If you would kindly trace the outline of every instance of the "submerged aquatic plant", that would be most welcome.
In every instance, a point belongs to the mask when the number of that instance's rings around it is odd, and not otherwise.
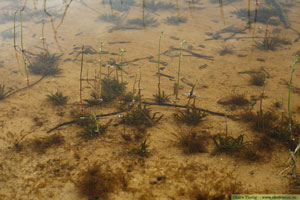
[[[97,20],[101,20],[105,22],[114,23],[120,23],[121,18],[119,16],[111,14],[102,14],[104,15],[100,15],[97,19]]]
[[[125,51],[125,48],[121,48],[120,50],[121,56],[121,61],[119,65],[121,73],[121,84],[124,85],[123,70],[123,59]]]
[[[265,74],[261,72],[259,72],[251,74],[250,79],[250,81],[251,85],[260,86],[264,86],[265,84],[266,76]]]
[[[22,143],[22,142],[26,137],[32,133],[31,131],[27,133],[24,133],[24,130],[22,130],[21,129],[20,134],[15,134],[10,131],[6,132],[6,137],[4,134],[0,136],[0,139],[2,139],[9,144],[8,150],[9,149],[10,149],[14,152],[18,153],[22,151],[24,146]]]
[[[160,93],[157,93],[153,95],[154,99],[155,102],[159,104],[164,104],[170,102],[170,95],[166,95],[164,91],[163,92],[159,94]]]
[[[235,94],[235,93],[230,96],[224,99],[219,100],[218,103],[226,106],[228,105],[233,107],[234,109],[235,107],[236,106],[240,107],[248,105],[250,103],[248,99],[247,100],[244,94]]]
[[[0,84],[0,100],[1,100],[7,97],[12,90],[6,91],[5,92],[6,88],[5,90],[5,84]]]
[[[110,0],[108,1],[104,0],[103,2],[104,4],[108,4],[110,5],[110,9],[113,11],[114,10],[121,12],[125,12],[130,10],[130,7],[135,5],[136,1],[134,0],[118,1],[120,0]]]
[[[154,2],[156,1],[147,1],[145,5],[145,6],[147,10],[152,10],[150,11],[155,12],[161,10],[165,10],[174,9],[176,8],[175,4],[171,3],[168,3],[160,1],[156,3]]]
[[[206,146],[208,137],[206,136],[199,135],[196,131],[188,131],[186,132],[182,131],[177,135],[179,146],[183,148],[184,152],[184,153],[189,154],[199,153],[203,153],[207,152],[207,150]]]
[[[21,39],[20,37],[21,43],[21,51],[24,67],[24,69],[26,76],[27,87],[29,88],[29,76],[28,71],[27,60],[25,56],[25,52],[23,42],[23,17],[20,13],[21,24],[20,22],[21,32]],[[14,23],[15,25],[15,22]]]
[[[38,153],[40,154],[44,154],[48,149],[56,147],[54,148],[56,148],[64,144],[65,140],[63,136],[58,134],[56,134],[43,138],[35,138],[32,142],[32,147],[33,151]]]
[[[222,56],[229,54],[233,54],[234,52],[234,51],[231,47],[225,46],[223,48],[219,50],[219,55]]]
[[[66,104],[68,100],[68,96],[63,96],[63,94],[62,93],[57,91],[55,94],[53,94],[47,95],[47,97],[48,101],[52,102],[53,105],[64,105]]]
[[[292,128],[292,118],[290,106],[291,95],[291,91],[293,78],[293,74],[295,70],[296,64],[298,61],[298,56],[297,54],[296,59],[293,64],[291,73],[290,78],[289,88],[288,103],[289,120],[289,125],[288,125],[291,132]]]
[[[84,132],[82,132],[83,136],[85,136],[89,138],[87,139],[91,139],[97,137],[98,137],[103,134],[104,134],[108,127],[110,123],[109,121],[106,125],[102,125],[99,123],[97,118],[95,114],[92,112],[91,114],[84,119],[82,120],[85,120],[83,128],[84,130]],[[82,118],[84,118],[83,116]]]
[[[147,139],[145,139],[138,147],[134,147],[130,152],[136,154],[141,157],[148,157],[150,152],[148,150],[149,145],[147,143]]]
[[[117,80],[113,78],[114,79],[107,77],[102,80],[102,90],[101,94],[102,94],[101,98],[103,101],[103,102],[107,103],[112,101],[123,94],[124,94],[126,87],[126,82],[121,83]]]
[[[100,42],[99,55],[99,77],[98,75],[99,80],[97,81],[99,81],[98,86],[99,97],[103,96],[102,95],[102,52],[104,44],[103,42]]]
[[[133,126],[146,126],[150,127],[154,125],[160,121],[162,119],[163,115],[157,116],[158,115],[158,111],[153,114],[151,114],[151,109],[147,108],[147,106],[146,105],[142,106],[142,104],[138,104],[137,108],[128,113],[121,118],[121,123],[122,123]]]
[[[182,55],[182,49],[183,45],[185,42],[184,38],[180,43],[180,48],[179,57],[178,68],[177,77],[177,81],[174,85],[174,92],[176,96],[176,99],[178,99],[178,95],[180,80],[181,65]]]
[[[146,26],[149,27],[157,27],[159,24],[157,20],[158,19],[152,18],[154,17],[145,16],[145,18],[143,19],[137,18],[133,19],[129,19],[127,22],[128,25]]]
[[[111,193],[115,192],[121,189],[124,190],[127,188],[128,182],[127,176],[120,170],[114,171],[109,167],[105,167],[102,165],[97,164],[93,164],[92,166],[87,168],[86,170],[82,172],[79,179],[75,183],[75,184],[79,191],[81,196],[86,198],[90,200],[107,199]]]
[[[167,17],[166,20],[165,20],[168,25],[178,25],[184,23],[188,22],[187,21],[187,18],[182,16],[170,16],[172,17]]]
[[[269,133],[273,131],[274,129],[274,124],[278,119],[278,117],[273,113],[269,111],[265,112],[262,111],[264,110],[261,110],[256,113],[254,113],[249,111],[245,113],[242,114],[241,117],[245,122],[249,122],[252,123],[252,128],[257,131],[262,132]]]
[[[277,20],[271,19],[272,15],[274,17],[278,17],[282,16],[282,11],[278,10],[280,9],[275,9],[273,8],[272,10],[268,8],[260,8],[257,10],[251,10],[249,14],[249,12],[248,9],[243,9],[245,8],[231,12],[236,15],[237,15],[237,17],[243,20],[249,20],[248,16],[256,16],[256,23],[261,23],[265,24],[269,23],[271,25],[278,25],[281,23]],[[254,23],[254,18],[249,19],[251,20],[250,23]],[[284,20],[283,23],[286,23]],[[282,18],[281,20],[283,20]]]
[[[233,153],[238,152],[245,148],[244,135],[241,135],[236,138],[229,136],[225,135],[225,136],[220,135],[222,134],[218,134],[214,136],[213,135],[213,139],[218,151],[220,152],[224,152],[229,154]]]
[[[204,121],[204,119],[208,114],[200,110],[195,107],[188,107],[184,110],[178,110],[174,115],[175,119],[180,122],[190,125],[194,125],[195,126],[199,124],[199,123]]]
[[[56,54],[50,55],[50,53],[40,53],[35,59],[28,67],[31,73],[38,75],[49,76],[53,76],[59,74],[61,71],[58,66],[58,63],[57,63],[60,57],[61,56],[56,56]]]
[[[91,94],[92,99],[84,99],[83,101],[87,103],[88,103],[89,106],[98,106],[102,103],[102,99],[100,99],[98,94],[97,94],[94,90]]]
[[[124,103],[129,103],[136,102],[138,100],[138,96],[136,95],[132,92],[129,92],[125,93],[122,97],[122,101],[124,101]]]
[[[168,97],[169,96],[165,94],[164,91],[161,91],[161,86],[160,88],[161,82],[160,65],[160,53],[161,45],[161,41],[163,34],[163,32],[161,32],[159,40],[158,49],[158,64],[157,68],[158,80],[158,90],[157,94],[153,95],[155,99],[155,101],[159,103],[160,104],[169,100]]]
[[[228,0],[226,1],[221,1],[222,2],[222,6],[224,6],[237,2],[237,0]],[[210,0],[210,3],[215,4],[220,4],[220,1],[219,0]]]
[[[256,42],[255,44],[255,47],[262,50],[275,50],[278,46],[278,42],[277,44],[274,40],[270,39],[270,40],[265,39],[260,42]]]

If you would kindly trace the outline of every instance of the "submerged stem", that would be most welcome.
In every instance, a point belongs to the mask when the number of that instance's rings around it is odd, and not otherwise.
[[[99,56],[99,98],[101,98],[102,88],[102,49],[104,44],[103,43],[103,42],[100,43]]]
[[[185,40],[183,39],[180,44],[180,50],[179,59],[178,70],[178,74],[176,88],[176,100],[178,96],[179,85],[180,81],[180,71],[181,67],[182,53],[182,49],[183,45],[185,42]]]
[[[82,79],[83,65],[83,59],[84,49],[84,45],[82,45],[82,52],[81,63],[80,78],[80,98],[81,112],[83,108],[82,91]]]
[[[296,59],[293,64],[291,73],[290,78],[289,88],[288,103],[289,120],[289,124],[288,124],[290,132],[293,130],[291,130],[292,128],[292,119],[290,105],[291,96],[292,82],[293,78],[293,74],[295,70],[296,65],[298,61],[298,56],[297,54]]]
[[[121,81],[122,85],[124,80],[123,79],[123,66],[122,68],[123,64],[123,58],[125,50],[123,47],[120,51],[121,51],[121,60],[120,64],[121,76]]]
[[[160,47],[161,41],[163,34],[163,32],[161,32],[159,40],[158,51],[158,70],[157,68],[158,72],[157,71],[158,75],[158,91],[159,97],[161,95],[160,82]]]
[[[22,56],[24,64],[24,66],[26,77],[27,87],[29,87],[29,78],[27,66],[27,61],[25,57],[25,51],[23,45],[23,18],[21,14],[20,18],[21,16],[21,46]]]

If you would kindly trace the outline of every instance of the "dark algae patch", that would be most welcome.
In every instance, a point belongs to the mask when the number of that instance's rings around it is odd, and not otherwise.
[[[79,179],[75,181],[75,184],[82,197],[86,197],[89,200],[95,200],[108,199],[110,194],[116,192],[120,190],[126,190],[128,183],[128,179],[125,174],[121,169],[113,170],[107,166],[103,166],[99,164],[94,164],[81,173]]]
[[[178,146],[182,148],[183,152],[186,154],[205,153],[207,152],[208,139],[211,139],[206,135],[204,135],[199,132],[198,132],[195,130],[181,130],[176,134],[178,145]]]
[[[31,144],[33,151],[38,153],[42,154],[46,153],[47,150],[51,148],[56,148],[64,144],[65,142],[65,140],[63,136],[58,134],[55,134],[50,136],[42,138],[37,138],[33,140]]]

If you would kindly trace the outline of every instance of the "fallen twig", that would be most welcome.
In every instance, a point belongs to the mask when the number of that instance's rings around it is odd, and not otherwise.
[[[160,104],[149,102],[142,102],[140,103],[148,105],[163,106],[174,107],[183,108],[187,108],[188,106],[179,105],[169,104]],[[197,110],[200,110],[207,113],[214,115],[223,117],[227,117],[233,119],[233,116],[224,114],[225,113],[220,113],[208,110],[207,109],[197,108]],[[131,106],[128,110],[124,111],[119,111],[111,113],[96,115],[97,120],[98,119],[104,117],[111,116],[119,114],[126,112],[127,112],[134,106]],[[76,120],[72,120],[72,121],[65,122],[61,124],[59,124],[53,128],[47,131],[47,133],[49,133],[63,126],[72,124],[76,123]]]
[[[32,87],[44,79],[46,76],[42,76],[40,79],[33,83],[28,86],[27,86],[23,88],[18,89],[11,92],[2,99],[4,99],[9,97],[15,94],[16,94],[16,93],[21,91]]]

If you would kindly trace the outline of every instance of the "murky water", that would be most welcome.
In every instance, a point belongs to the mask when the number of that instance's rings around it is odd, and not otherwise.
[[[25,53],[31,59],[32,55],[40,52],[45,49],[52,53],[63,54],[60,65],[64,62],[71,62],[78,59],[82,45],[87,45],[86,58],[87,62],[97,63],[97,54],[101,40],[105,44],[104,49],[108,50],[106,58],[115,56],[119,54],[119,48],[126,48],[125,60],[132,60],[149,56],[154,56],[153,60],[148,60],[155,62],[157,56],[158,40],[160,32],[165,32],[162,41],[162,51],[166,74],[173,76],[176,72],[180,41],[185,40],[182,69],[191,83],[202,78],[195,76],[220,66],[214,65],[226,64],[234,61],[240,70],[247,70],[254,66],[278,64],[272,57],[283,56],[279,61],[286,65],[293,60],[297,52],[299,35],[297,22],[298,16],[297,11],[299,4],[295,1],[287,1],[283,2],[270,0],[261,2],[255,1],[244,2],[231,0],[225,1],[144,1],[121,1],[116,0],[110,1],[90,1],[86,0],[74,1],[52,1],[2,1],[0,22],[1,32],[1,49],[2,55],[7,54],[5,58],[4,69],[9,65],[10,70],[17,69],[15,65],[13,42],[14,36],[14,12],[17,11],[16,20],[16,44],[18,49],[21,45],[20,36],[21,29],[20,24],[20,15],[23,19],[23,33]],[[264,43],[265,37],[269,40]],[[137,61],[132,63],[139,65]]]
[[[300,52],[300,0],[250,0],[246,1],[234,0],[175,0],[171,1],[143,0],[0,0],[0,84],[4,84],[8,91],[18,91],[5,100],[5,106],[1,106],[0,130],[4,133],[13,132],[22,137],[23,132],[36,132],[41,135],[58,124],[66,121],[69,116],[64,115],[65,111],[58,109],[54,111],[45,101],[46,95],[58,91],[62,92],[69,97],[69,106],[74,106],[78,109],[83,97],[88,100],[93,87],[92,81],[80,83],[80,77],[84,80],[98,78],[99,62],[99,49],[102,41],[102,74],[109,74],[111,62],[123,63],[124,81],[128,83],[127,90],[135,90],[137,77],[142,70],[141,86],[144,99],[152,99],[158,88],[157,64],[158,58],[159,39],[162,31],[160,57],[161,89],[174,100],[174,85],[178,80],[179,55],[182,51],[181,68],[179,82],[178,104],[186,105],[186,95],[195,84],[194,92],[197,96],[197,106],[220,113],[231,114],[236,110],[225,106],[223,99],[233,94],[244,94],[254,109],[258,109],[258,102],[262,89],[265,93],[264,106],[266,110],[272,107],[275,103],[282,102],[287,111],[288,85],[292,64]],[[38,56],[44,54],[54,55],[60,74],[43,78],[41,74],[34,74],[28,68]],[[292,95],[292,110],[297,120],[299,110],[299,98],[300,71],[297,65],[294,76]],[[64,187],[64,195],[53,195],[57,199],[75,199],[71,185]],[[223,129],[223,121],[213,118],[211,122],[215,134]],[[159,131],[172,132],[172,118],[160,127]],[[42,119],[42,128],[33,128],[32,119]],[[266,81],[253,83],[253,75],[263,75]],[[233,128],[244,132],[243,125],[236,123]],[[33,171],[29,170],[18,175],[22,181],[23,175]],[[26,155],[18,158],[22,160],[24,167],[26,162]],[[278,190],[283,191],[281,184],[276,182]],[[34,193],[29,199],[33,199],[41,194]],[[87,157],[93,150],[90,149],[85,152]],[[169,110],[156,108],[162,112],[170,112]],[[20,199],[23,193],[19,192],[16,199]],[[30,90],[21,90],[31,84]],[[108,106],[106,114],[114,106]],[[13,168],[13,162],[6,165]],[[15,193],[9,186],[9,193]],[[258,185],[253,191],[260,191]],[[84,52],[82,56],[82,45],[84,45]],[[122,58],[122,49],[126,50]],[[136,199],[129,195],[127,199]],[[120,70],[117,76],[121,79]],[[180,44],[184,40],[182,50]],[[24,67],[24,59],[27,67]],[[19,173],[16,167],[15,173]],[[38,190],[40,186],[34,186]],[[49,200],[51,196],[48,190]]]
[[[162,41],[162,60],[165,66],[163,72],[170,76],[176,75],[180,42],[183,38],[185,41],[183,57],[183,76],[191,82],[201,81],[204,76],[213,76],[221,71],[227,72],[234,66],[224,67],[228,65],[234,65],[241,71],[266,65],[278,64],[277,59],[281,54],[280,62],[288,68],[298,50],[298,41],[299,37],[298,26],[297,1],[249,1],[245,2],[232,0],[224,1],[141,1],[89,1],[85,0],[75,1],[2,1],[0,22],[1,34],[1,41],[0,50],[5,57],[4,70],[6,77],[11,77],[6,69],[17,70],[14,48],[14,12],[17,11],[16,20],[16,41],[17,49],[21,47],[20,34],[21,30],[20,23],[20,15],[23,19],[23,37],[25,53],[31,59],[34,54],[47,50],[52,53],[63,54],[60,65],[78,60],[82,45],[87,45],[86,58],[88,63],[97,63],[97,54],[101,40],[105,44],[104,49],[107,53],[106,58],[115,57],[119,54],[119,48],[126,48],[125,58],[127,61],[146,57],[153,56],[153,60],[147,59],[153,64],[147,63],[150,67],[145,67],[146,71],[155,70],[154,63],[157,58],[158,39],[161,31],[165,32]],[[131,64],[141,65],[137,60]],[[265,37],[269,40],[264,43]]]

